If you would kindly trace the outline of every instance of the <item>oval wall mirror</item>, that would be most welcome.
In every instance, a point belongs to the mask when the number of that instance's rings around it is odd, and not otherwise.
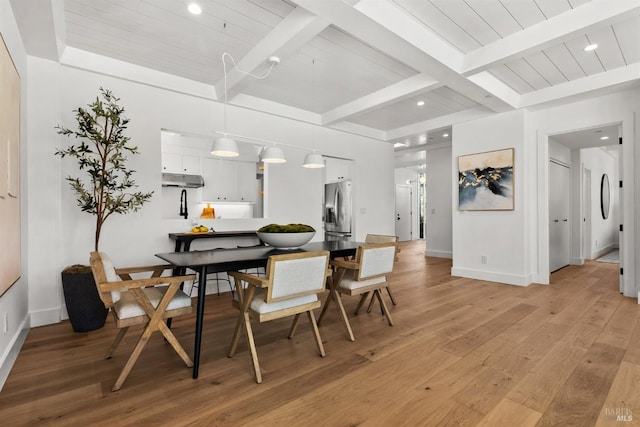
[[[609,215],[610,201],[610,189],[609,182],[607,174],[603,174],[601,181],[601,190],[600,194],[601,202],[601,211],[603,219],[607,219]]]

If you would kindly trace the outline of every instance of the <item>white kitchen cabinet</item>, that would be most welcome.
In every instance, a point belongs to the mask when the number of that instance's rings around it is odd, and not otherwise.
[[[325,182],[329,183],[334,182],[347,180],[351,180],[353,175],[353,170],[354,164],[353,160],[344,159],[329,157],[325,157]]]
[[[197,175],[201,174],[201,169],[200,162],[201,158],[199,156],[183,155],[182,158],[182,167],[183,173],[188,174],[192,174]]]
[[[182,155],[177,153],[165,152],[162,155],[162,172],[189,174],[197,175],[201,173],[200,160],[200,156],[186,155]]]
[[[256,175],[256,162],[247,162],[242,161],[238,162],[238,201],[253,202],[257,201],[258,191],[258,181]]]
[[[203,201],[216,202],[223,202],[238,201],[238,162],[234,161],[210,158],[203,158],[203,176],[205,183],[203,190]]]

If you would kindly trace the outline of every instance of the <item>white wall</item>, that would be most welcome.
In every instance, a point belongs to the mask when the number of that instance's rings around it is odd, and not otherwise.
[[[527,244],[530,225],[525,210],[525,202],[529,196],[525,190],[528,172],[525,166],[525,150],[526,112],[522,110],[517,110],[453,126],[452,160],[452,179],[451,191],[456,197],[452,204],[453,252],[452,275],[519,285],[526,285],[530,283]],[[458,156],[514,147],[514,197],[515,209],[511,211],[458,211],[457,160]],[[482,264],[482,257],[486,257],[486,264]]]
[[[132,265],[159,262],[154,253],[173,251],[173,243],[166,235],[171,232],[188,231],[191,226],[186,219],[162,219],[163,204],[160,195],[161,145],[161,128],[206,135],[222,128],[223,105],[207,99],[76,68],[61,66],[40,60],[33,60],[31,70],[32,97],[37,98],[39,106],[33,106],[33,127],[38,130],[38,137],[28,141],[35,149],[27,159],[30,163],[28,183],[38,186],[38,199],[34,195],[35,210],[29,218],[29,225],[38,229],[47,228],[46,245],[57,248],[52,261],[48,250],[33,250],[31,261],[33,274],[39,278],[30,291],[34,297],[30,310],[38,314],[36,325],[56,322],[64,311],[60,297],[60,272],[66,265],[87,262],[89,253],[93,248],[94,217],[77,209],[75,198],[64,179],[68,174],[77,175],[77,165],[71,160],[61,160],[53,155],[55,140],[60,144],[68,142],[55,134],[54,125],[58,123],[68,127],[75,127],[74,109],[89,104],[97,95],[100,86],[110,89],[120,98],[127,117],[131,119],[127,134],[143,154],[129,158],[129,165],[137,171],[135,178],[141,191],[156,191],[156,196],[138,212],[111,217],[104,226],[100,249],[109,252],[117,265]],[[322,154],[355,159],[354,191],[355,239],[362,240],[368,231],[374,229],[382,233],[392,232],[394,224],[393,148],[391,144],[338,131],[317,127],[316,141],[323,141]],[[322,171],[302,168],[305,150],[285,149],[288,163],[273,166],[265,187],[268,201],[268,219],[254,219],[202,220],[203,224],[219,230],[254,229],[271,222],[305,222],[321,230]],[[312,128],[309,124],[230,105],[228,112],[228,132],[300,146],[309,146],[312,140]],[[44,209],[38,202],[40,196],[51,203]],[[58,81],[52,80],[52,71],[61,75]],[[110,62],[105,57],[94,66]],[[316,240],[322,240],[322,233],[317,233]]]
[[[452,146],[449,144],[427,149],[426,158],[426,201],[425,212],[426,234],[426,243],[425,256],[452,258],[453,254],[452,215],[453,210],[457,210],[457,198],[454,202],[453,194],[457,194],[457,187],[452,194],[453,182],[457,182],[457,169],[453,170]]]
[[[618,196],[618,185],[617,160],[606,148],[591,148],[580,150],[580,157],[582,165],[586,168],[591,170],[592,183],[591,188],[591,247],[592,253],[588,254],[591,259],[595,259],[618,247],[619,241]],[[608,175],[610,191],[610,211],[609,216],[606,220],[602,216],[600,202],[600,192],[601,180],[604,173]]]
[[[21,128],[21,187],[20,191],[22,216],[21,227],[21,278],[0,297],[0,390],[4,383],[26,336],[30,325],[28,311],[29,286],[30,280],[29,274],[28,243],[27,239],[29,227],[25,214],[28,208],[28,193],[30,189],[26,180],[27,172],[27,139],[29,130],[27,126],[27,113],[29,102],[27,89],[28,85],[27,60],[26,52],[16,24],[15,19],[9,0],[0,0],[0,32],[20,76],[22,97],[21,102],[21,115],[22,119]],[[3,331],[5,319],[7,323],[7,332]]]

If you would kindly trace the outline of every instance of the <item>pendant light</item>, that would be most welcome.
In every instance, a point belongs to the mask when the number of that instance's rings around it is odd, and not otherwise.
[[[239,156],[239,152],[238,147],[236,141],[229,137],[225,135],[226,136],[220,137],[215,139],[211,150],[211,154],[216,156],[225,157],[235,157]]]
[[[303,163],[303,167],[313,169],[322,168],[326,167],[324,159],[321,154],[314,150],[314,151],[306,155]],[[316,95],[315,72],[315,57],[312,62],[313,68],[312,82],[313,86],[314,97],[313,108],[313,112],[316,113]],[[312,124],[313,127],[312,132],[312,143],[315,147],[315,124]]]
[[[286,162],[286,158],[285,158],[283,150],[279,147],[272,145],[274,146],[269,146],[264,149],[261,156],[261,161],[265,163],[282,163]]]
[[[223,157],[235,157],[239,156],[239,150],[236,141],[228,137],[227,130],[227,75],[225,58],[225,54],[223,52],[222,58],[224,77],[224,112],[223,127],[224,129],[223,136],[215,139],[211,151],[212,155]],[[224,23],[224,33],[226,37],[226,23]]]
[[[306,155],[304,160],[303,167],[308,168],[325,168],[325,163],[324,159],[321,154],[315,152],[309,153]]]

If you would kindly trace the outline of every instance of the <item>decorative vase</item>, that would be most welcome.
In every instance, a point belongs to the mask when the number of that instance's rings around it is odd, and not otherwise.
[[[89,272],[74,272],[62,271],[62,280],[63,290],[68,316],[74,332],[86,332],[95,330],[104,326],[108,312],[99,296],[93,276],[89,268]]]

